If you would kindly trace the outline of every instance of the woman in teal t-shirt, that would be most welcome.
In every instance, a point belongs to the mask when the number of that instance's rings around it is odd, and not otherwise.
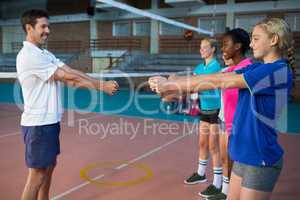
[[[199,127],[199,157],[198,168],[197,172],[193,173],[189,178],[184,181],[187,184],[191,184],[202,183],[207,181],[205,173],[209,153],[211,154],[213,166],[214,175],[213,182],[207,189],[201,192],[201,196],[206,197],[220,193],[222,184],[222,169],[220,161],[219,142],[219,138],[218,115],[220,107],[220,90],[208,90],[199,92],[201,113]],[[210,38],[205,38],[201,40],[200,47],[200,52],[201,56],[204,60],[204,62],[198,65],[194,70],[194,74],[198,75],[203,74],[211,74],[221,71],[221,66],[215,58],[215,53],[217,49],[217,40]]]

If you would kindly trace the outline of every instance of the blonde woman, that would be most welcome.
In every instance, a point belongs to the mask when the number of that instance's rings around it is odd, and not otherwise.
[[[199,92],[200,104],[201,114],[200,112],[199,135],[199,154],[198,167],[197,172],[195,172],[183,182],[190,185],[193,184],[202,183],[207,181],[205,173],[208,160],[209,152],[212,159],[213,171],[214,175],[212,184],[208,186],[205,190],[199,193],[201,196],[206,197],[212,196],[220,193],[222,184],[222,170],[220,158],[219,143],[219,136],[218,115],[220,107],[220,90],[211,90],[203,91]],[[200,43],[200,54],[204,61],[195,68],[194,73],[195,75],[206,74],[210,74],[218,72],[221,70],[221,66],[215,57],[215,55],[217,48],[217,41],[212,38],[203,38]]]

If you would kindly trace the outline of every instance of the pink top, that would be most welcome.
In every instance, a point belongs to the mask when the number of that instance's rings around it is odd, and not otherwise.
[[[227,134],[230,135],[230,134],[232,130],[232,124],[238,100],[238,89],[234,88],[235,89],[224,89],[222,92],[222,98],[224,106],[224,116]],[[240,69],[247,66],[248,65],[252,64],[252,62],[250,58],[243,59],[240,63],[235,66],[232,66],[225,70],[225,74],[227,72],[232,72],[236,70]]]

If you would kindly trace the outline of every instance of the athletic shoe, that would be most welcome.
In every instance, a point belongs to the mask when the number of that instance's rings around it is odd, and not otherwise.
[[[207,200],[226,200],[227,196],[227,195],[223,193],[218,193],[220,194],[217,194],[213,196],[208,197]]]
[[[184,183],[190,185],[196,184],[199,183],[203,183],[207,181],[207,180],[205,175],[201,176],[197,173],[193,173],[188,179],[184,180]]]
[[[216,188],[216,186],[212,184],[210,185],[203,191],[198,193],[200,196],[206,198],[214,196],[221,193],[221,187],[220,189]]]

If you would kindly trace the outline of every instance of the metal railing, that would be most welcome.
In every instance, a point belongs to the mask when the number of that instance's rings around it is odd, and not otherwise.
[[[100,39],[94,39],[90,40],[90,49],[93,50],[108,50],[106,49],[112,50],[116,49],[121,50],[128,50],[128,51],[141,49],[142,48],[142,44],[141,39],[137,38],[102,38]]]
[[[50,51],[60,53],[76,53],[81,52],[85,50],[87,45],[85,42],[77,41],[48,41],[46,45],[44,46]],[[13,42],[12,41],[11,46],[13,52],[18,52],[22,47],[23,46],[22,42]]]

